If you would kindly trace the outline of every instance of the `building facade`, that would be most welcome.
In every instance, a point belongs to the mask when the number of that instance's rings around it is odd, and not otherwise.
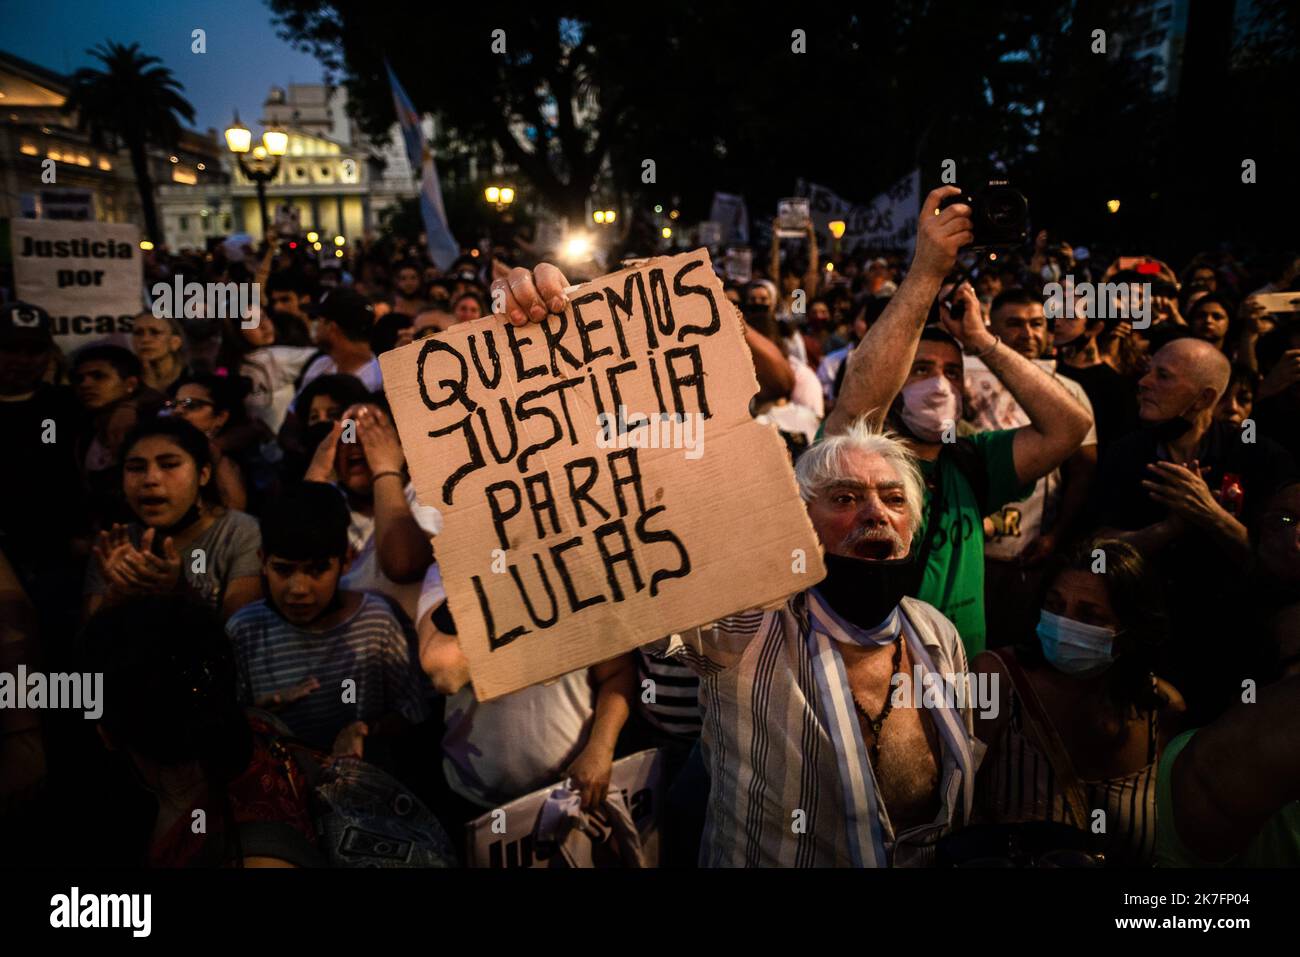
[[[269,219],[296,222],[303,232],[316,231],[327,241],[339,235],[352,242],[377,229],[382,212],[417,194],[417,184],[397,135],[384,145],[367,140],[347,113],[346,90],[321,84],[290,84],[288,88],[273,87],[262,106],[261,128],[286,131],[289,142],[274,179],[265,186]],[[235,229],[261,240],[262,232],[256,185],[235,166],[230,189],[236,215]]]
[[[70,78],[0,50],[0,218],[55,218],[144,223],[136,180],[127,151],[93,147],[87,134],[77,131],[77,117],[61,111],[70,88]],[[163,240],[170,248],[203,247],[208,239],[230,231],[234,221],[224,157],[213,130],[202,133],[184,129],[174,151],[150,147],[148,159]]]

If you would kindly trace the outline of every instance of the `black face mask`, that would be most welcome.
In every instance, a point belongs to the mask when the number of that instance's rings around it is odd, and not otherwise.
[[[871,561],[826,553],[824,559],[828,576],[816,586],[819,593],[840,617],[861,628],[870,629],[882,623],[905,596],[916,588],[917,562],[913,552],[904,558],[881,561]]]
[[[1085,349],[1088,343],[1088,339],[1086,335],[1081,335],[1068,342],[1056,342],[1055,347],[1056,357],[1058,361],[1069,361]]]
[[[1143,428],[1146,433],[1152,436],[1160,443],[1167,444],[1180,438],[1194,427],[1194,423],[1181,416],[1176,416],[1170,419],[1159,422],[1143,424]]]
[[[773,338],[778,332],[777,321],[768,306],[755,304],[749,304],[744,307],[743,312],[746,322],[759,333],[769,338]]]
[[[191,526],[201,518],[201,511],[199,502],[196,498],[196,501],[179,520],[171,525],[158,528],[155,537],[155,548],[161,555],[161,543],[166,537],[175,535]]]
[[[330,420],[324,420],[305,427],[304,433],[306,448],[309,454],[313,454],[319,446],[331,432],[335,423]]]

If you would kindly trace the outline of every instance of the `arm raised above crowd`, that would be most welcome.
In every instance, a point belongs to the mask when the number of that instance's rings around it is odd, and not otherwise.
[[[872,425],[881,426],[889,407],[907,378],[927,315],[945,277],[954,266],[959,249],[974,240],[970,206],[956,203],[940,211],[939,202],[960,192],[956,187],[948,186],[932,191],[925,199],[918,223],[916,250],[912,264],[886,309],[847,358],[843,384],[834,409],[824,422],[826,436],[844,432],[855,419],[868,414]]]
[[[1300,738],[1300,674],[1261,691],[1257,703],[1241,704],[1198,732],[1173,762],[1171,782],[1176,832],[1181,842],[1206,861],[1223,861],[1241,852],[1272,816],[1289,803],[1300,800],[1300,763],[1295,760],[1295,741]]]
[[[940,319],[946,330],[956,338],[967,353],[978,356],[1004,386],[1030,419],[1030,424],[1017,430],[1013,442],[1013,457],[1018,481],[1026,485],[1051,472],[1077,452],[1093,424],[1092,415],[1055,379],[1032,361],[1003,345],[984,325],[978,299],[969,284],[962,284],[956,295],[966,305],[959,320],[941,308]]]

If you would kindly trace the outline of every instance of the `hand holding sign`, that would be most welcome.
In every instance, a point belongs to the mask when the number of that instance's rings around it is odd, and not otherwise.
[[[505,317],[515,326],[525,326],[529,321],[538,322],[544,321],[550,314],[561,314],[569,303],[564,290],[569,283],[557,267],[548,263],[540,263],[534,272],[521,268],[512,268],[505,277],[494,280],[491,287],[494,312]],[[501,310],[496,309],[499,302],[505,303]]]
[[[773,429],[753,422],[748,405],[757,388],[753,364],[705,250],[651,260],[564,292],[564,276],[553,266],[510,271],[505,309],[512,322],[481,318],[381,355],[385,384],[418,497],[444,514],[437,555],[451,613],[481,701],[611,658],[638,645],[742,610],[770,605],[817,582],[824,573],[816,538],[800,500],[784,445]],[[741,555],[747,560],[745,577],[734,574]]]

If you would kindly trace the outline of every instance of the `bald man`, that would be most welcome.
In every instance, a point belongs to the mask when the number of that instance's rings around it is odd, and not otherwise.
[[[1150,370],[1138,383],[1140,430],[1117,441],[1104,456],[1094,490],[1099,525],[1134,545],[1151,561],[1166,584],[1171,627],[1169,660],[1161,674],[1183,690],[1192,711],[1211,719],[1233,691],[1222,683],[1227,673],[1214,674],[1215,661],[1222,661],[1222,642],[1241,632],[1241,609],[1231,600],[1233,587],[1249,560],[1249,531],[1273,490],[1294,473],[1294,464],[1284,448],[1257,433],[1250,419],[1239,426],[1214,419],[1214,408],[1229,382],[1230,368],[1225,357],[1204,341],[1183,337],[1167,344],[1154,355]]]

